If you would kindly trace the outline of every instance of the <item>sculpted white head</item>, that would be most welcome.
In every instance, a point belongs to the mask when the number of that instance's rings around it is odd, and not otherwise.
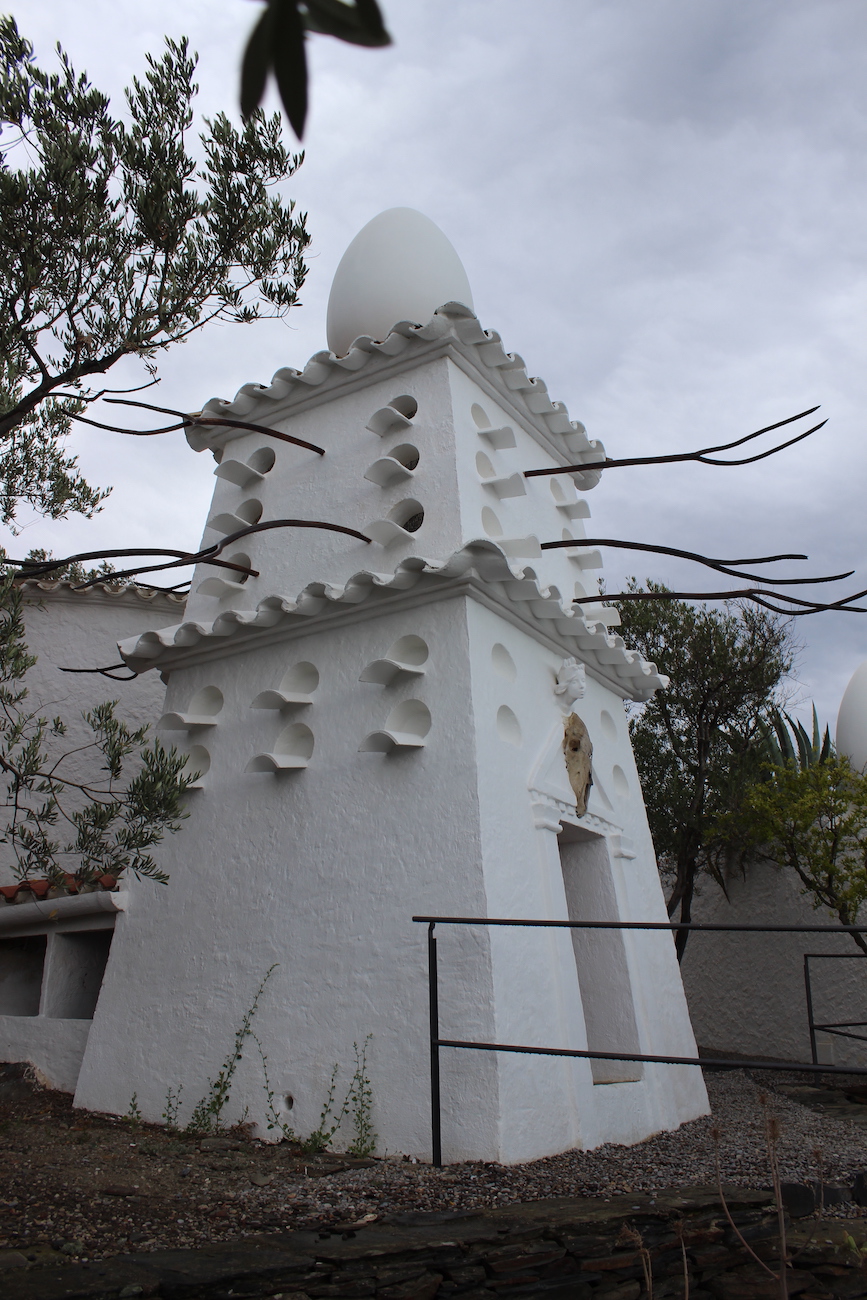
[[[430,320],[437,308],[452,300],[473,308],[472,296],[466,273],[454,247],[435,223],[415,209],[399,207],[384,211],[367,223],[350,243],[334,275],[327,311],[327,337],[329,349],[338,356],[346,355],[354,339],[364,334],[378,340],[384,339],[397,322],[407,320],[423,324]]]

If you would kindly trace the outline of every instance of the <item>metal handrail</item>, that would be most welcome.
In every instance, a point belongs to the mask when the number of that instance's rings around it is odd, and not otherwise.
[[[815,1021],[814,1016],[811,979],[809,964],[811,960],[856,959],[864,959],[867,954],[861,953],[804,953],[804,978],[812,1059],[814,1063],[818,1063],[818,1053],[816,1037],[817,1030],[836,1036],[867,1042],[867,1036],[845,1032],[854,1028],[867,1027],[867,1022],[834,1022],[820,1023]],[[855,1069],[849,1072],[856,1073]]]
[[[430,1046],[432,1164],[442,1168],[442,1134],[440,1052],[442,1047],[586,1059],[661,1064],[688,1065],[714,1069],[755,1069],[818,1074],[867,1075],[867,1067],[831,1066],[818,1064],[814,1030],[821,1029],[848,1037],[862,1037],[843,1033],[843,1027],[859,1026],[860,1022],[842,1022],[832,1027],[816,1024],[813,1020],[808,960],[812,957],[847,957],[851,954],[805,954],[805,976],[813,1060],[811,1064],[716,1057],[707,1058],[541,1047],[440,1038],[436,924],[479,926],[580,929],[591,930],[626,930],[751,933],[827,933],[840,934],[867,933],[867,926],[719,924],[715,923],[581,921],[543,920],[520,918],[492,918],[415,915],[411,921],[428,926],[428,965]]]

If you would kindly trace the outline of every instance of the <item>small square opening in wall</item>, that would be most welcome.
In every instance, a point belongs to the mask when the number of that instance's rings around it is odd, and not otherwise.
[[[46,936],[0,939],[0,1015],[17,1016],[36,1016],[39,1012],[42,982],[46,951]]]
[[[113,934],[111,929],[52,935],[52,945],[46,972],[42,1014],[52,1018],[91,1020],[93,1017],[107,962]]]

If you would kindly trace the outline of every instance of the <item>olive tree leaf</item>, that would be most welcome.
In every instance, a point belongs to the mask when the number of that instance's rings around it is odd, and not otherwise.
[[[370,48],[387,46],[392,42],[376,0],[358,0],[353,4],[338,0],[267,0],[266,8],[249,37],[242,61],[240,99],[242,115],[247,120],[260,105],[264,95],[269,72],[273,71],[283,106],[292,127],[299,139],[303,137],[308,105],[308,75],[304,42],[306,31],[332,36],[345,42]]]

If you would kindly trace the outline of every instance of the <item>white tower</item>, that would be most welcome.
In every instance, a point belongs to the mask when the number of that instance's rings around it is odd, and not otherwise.
[[[370,538],[286,526],[250,534],[222,554],[257,575],[199,566],[183,623],[121,643],[128,664],[161,670],[168,683],[163,726],[204,774],[189,800],[190,819],[164,852],[169,887],[137,886],[119,922],[75,1098],[79,1105],[124,1112],[134,1090],[145,1117],[159,1118],[169,1086],[193,1103],[215,1076],[262,975],[277,962],[255,1022],[278,1099],[292,1094],[291,1121],[301,1135],[315,1128],[334,1061],[350,1076],[353,1044],[367,1038],[378,1147],[429,1156],[427,936],[412,914],[604,920],[667,919],[623,711],[623,699],[647,699],[665,680],[607,628],[613,611],[571,602],[598,592],[599,553],[587,549],[541,551],[539,541],[584,536],[585,497],[600,473],[527,480],[522,470],[591,461],[602,451],[472,313],[465,272],[443,234],[420,214],[397,208],[371,221],[349,248],[335,278],[329,310],[329,350],[316,354],[303,371],[280,369],[269,386],[246,385],[232,403],[211,401],[204,412],[256,424],[324,448],[324,456],[248,430],[216,426],[189,436],[219,460],[208,543],[259,521],[298,519],[344,525]],[[443,1037],[554,1047],[694,1056],[695,1046],[669,934],[440,927],[440,1016]],[[698,1069],[444,1050],[442,1083],[444,1156],[516,1162],[577,1146],[636,1141],[707,1111]],[[585,812],[566,771],[563,734],[583,735],[578,714],[593,744],[592,783]],[[237,1076],[230,1110],[265,1125],[261,1066],[248,1051]]]

